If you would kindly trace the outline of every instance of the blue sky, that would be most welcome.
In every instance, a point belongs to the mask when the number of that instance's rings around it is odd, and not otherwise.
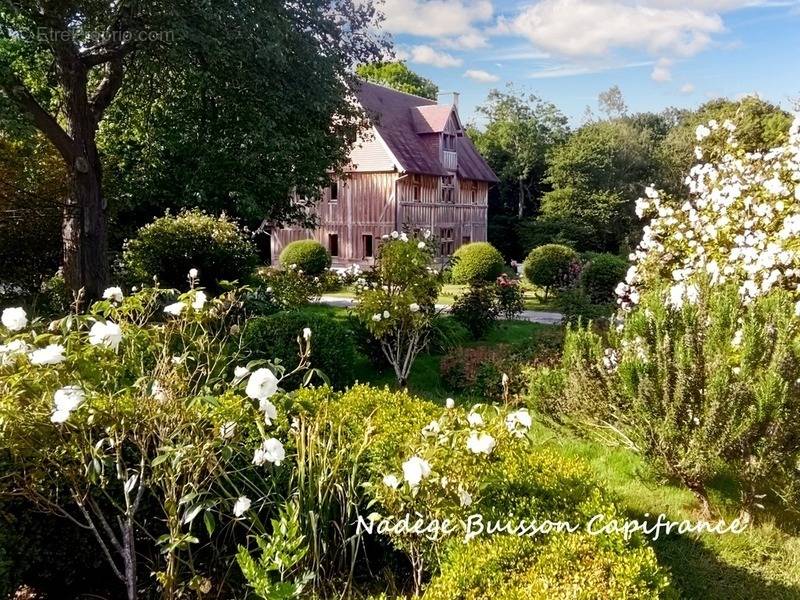
[[[503,88],[509,81],[558,105],[576,125],[581,122],[586,105],[596,109],[597,94],[615,84],[620,86],[631,111],[656,111],[669,106],[694,107],[713,97],[755,94],[791,109],[792,99],[800,97],[800,0],[533,0],[518,2],[511,0],[384,0],[385,29],[392,34],[398,54],[414,70],[435,81],[443,92],[459,91],[461,116],[468,122],[491,88]]]

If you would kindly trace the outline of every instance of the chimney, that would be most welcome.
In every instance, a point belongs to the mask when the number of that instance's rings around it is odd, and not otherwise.
[[[450,92],[448,93],[440,93],[438,96],[439,100],[439,104],[443,105],[448,103],[448,100],[452,100],[449,103],[452,106],[458,108],[459,98],[460,94],[457,92]]]

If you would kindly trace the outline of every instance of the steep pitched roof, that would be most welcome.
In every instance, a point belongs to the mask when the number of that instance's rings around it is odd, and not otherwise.
[[[405,172],[442,176],[448,174],[441,163],[438,154],[432,151],[429,145],[423,142],[422,136],[443,131],[453,111],[453,107],[439,104],[431,100],[364,81],[356,92],[359,103],[369,116],[377,132],[397,161]],[[494,182],[498,179],[467,137],[459,137],[457,150],[459,155],[458,175],[463,178]]]

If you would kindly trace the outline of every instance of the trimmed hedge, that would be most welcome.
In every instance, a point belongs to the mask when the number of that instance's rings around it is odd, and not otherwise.
[[[476,242],[462,245],[453,255],[457,260],[452,269],[452,282],[456,284],[468,284],[494,281],[502,273],[505,266],[502,254],[488,242]]]
[[[579,261],[579,256],[571,247],[555,244],[548,244],[532,250],[526,259],[524,265],[524,273],[530,282],[545,289],[546,297],[552,287],[568,282],[573,264]]]
[[[310,366],[325,373],[334,388],[343,388],[353,382],[353,366],[356,356],[355,344],[351,330],[343,323],[330,316],[308,311],[297,310],[280,312],[269,316],[251,319],[246,325],[243,335],[243,344],[253,359],[279,359],[289,372],[297,366],[299,348],[297,339],[306,327],[312,329]],[[284,387],[298,387],[300,380],[300,376],[284,383]]]
[[[141,228],[135,237],[125,244],[123,256],[123,268],[128,281],[132,286],[151,283],[155,275],[162,287],[186,289],[188,271],[194,267],[199,270],[200,285],[215,290],[223,280],[245,280],[251,275],[258,262],[256,247],[234,223],[224,216],[216,217],[197,211],[184,211],[177,215],[166,215]]]
[[[625,276],[628,266],[627,261],[613,254],[596,254],[585,264],[580,276],[580,285],[593,304],[603,304],[611,302],[614,298],[614,290],[616,286]]]
[[[325,247],[315,240],[308,239],[293,242],[287,245],[281,253],[279,258],[281,266],[285,269],[291,268],[295,268],[302,271],[304,275],[313,276],[318,276],[328,269],[331,265],[331,256]]]

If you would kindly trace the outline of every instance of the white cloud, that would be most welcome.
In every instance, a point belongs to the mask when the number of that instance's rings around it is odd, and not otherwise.
[[[405,33],[423,37],[454,37],[475,34],[475,25],[490,21],[493,16],[493,8],[491,0],[386,0],[380,7],[386,18],[382,28],[391,33]]]
[[[725,30],[720,15],[688,7],[689,2],[684,2],[682,8],[650,6],[646,3],[630,4],[621,0],[542,0],[537,3],[526,7],[513,19],[499,21],[497,31],[526,37],[540,49],[557,54],[575,57],[602,56],[617,48],[644,49],[655,55],[691,56],[707,47],[711,41],[711,35]]]
[[[684,84],[680,87],[680,92],[684,94],[691,94],[695,91],[695,87],[693,83],[688,82]]]
[[[441,41],[441,45],[445,47],[455,49],[470,50],[488,47],[489,43],[488,38],[484,35],[476,31],[474,31],[457,37],[451,38],[446,38]]]
[[[599,65],[597,64],[591,65],[566,64],[549,67],[530,73],[528,77],[534,79],[544,79],[568,77],[598,73],[608,71],[632,68],[640,68],[654,65],[652,61],[643,61],[624,64],[608,65]]]
[[[496,75],[495,75],[483,70],[467,70],[464,74],[464,76],[478,82],[485,83],[490,83],[499,81],[500,78]]]
[[[418,45],[411,48],[408,58],[415,63],[426,64],[441,68],[455,67],[463,65],[462,60],[447,53],[438,51],[427,45]]]
[[[666,82],[672,79],[671,69],[672,63],[671,59],[662,58],[655,65],[651,74],[651,78],[655,81],[660,82]]]

